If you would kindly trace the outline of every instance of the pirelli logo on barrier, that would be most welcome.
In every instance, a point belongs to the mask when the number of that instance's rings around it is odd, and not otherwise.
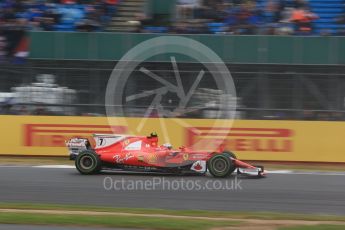
[[[209,143],[225,144],[226,148],[236,151],[265,152],[293,152],[293,130],[282,128],[231,128],[230,130],[227,128],[193,127],[191,128],[187,128],[187,146],[193,146],[195,142],[199,144],[194,148],[201,149],[206,146],[210,147]]]
[[[24,133],[24,146],[49,147],[61,147],[65,146],[65,141],[71,138],[76,137],[90,137],[93,133],[112,134],[113,130],[118,133],[125,133],[128,129],[124,126],[112,126],[112,127],[105,125],[82,125],[60,124],[23,124]]]

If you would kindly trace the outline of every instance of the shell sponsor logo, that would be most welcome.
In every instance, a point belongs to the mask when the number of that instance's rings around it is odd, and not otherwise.
[[[123,142],[124,146],[126,146],[130,143],[128,139],[127,139]]]
[[[144,156],[142,155],[138,155],[137,157],[138,161],[139,161],[143,162],[144,160]]]
[[[191,170],[198,172],[206,172],[206,161],[198,161],[194,162],[192,166],[191,165]]]
[[[152,153],[153,154],[149,154],[148,157],[148,163],[154,164],[152,163],[157,163],[157,155]]]

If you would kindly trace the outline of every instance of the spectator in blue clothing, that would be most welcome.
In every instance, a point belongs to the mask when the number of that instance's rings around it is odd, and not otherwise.
[[[261,19],[255,5],[251,2],[247,2],[247,3],[235,6],[228,10],[228,15],[224,21],[229,27],[229,32],[236,34],[255,34],[261,21]]]

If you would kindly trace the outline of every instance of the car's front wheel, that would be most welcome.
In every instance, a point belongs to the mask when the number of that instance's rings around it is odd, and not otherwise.
[[[215,177],[226,177],[230,175],[233,171],[233,164],[230,158],[227,156],[223,154],[216,154],[210,158],[207,163],[207,167],[211,175]]]
[[[98,155],[93,151],[89,150],[85,150],[79,154],[78,155],[75,160],[75,165],[78,171],[82,174],[87,174],[85,175],[91,174],[95,174],[101,171],[101,161]]]
[[[237,156],[233,153],[229,151],[224,151],[223,154],[227,156],[232,158],[237,159]]]

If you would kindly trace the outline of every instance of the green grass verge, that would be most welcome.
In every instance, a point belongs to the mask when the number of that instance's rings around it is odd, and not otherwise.
[[[129,228],[155,229],[170,230],[183,230],[187,229],[204,230],[216,227],[225,227],[237,225],[241,222],[229,221],[220,221],[179,219],[150,217],[112,216],[96,216],[74,215],[31,214],[29,213],[0,213],[0,223],[5,224],[21,224],[44,225],[78,226],[114,227]]]
[[[121,212],[139,214],[152,214],[186,216],[208,217],[229,218],[253,219],[274,220],[299,220],[322,221],[345,221],[345,216],[323,215],[296,214],[288,213],[254,212],[240,212],[218,211],[194,210],[177,210],[155,209],[131,208],[117,208],[107,207],[93,206],[71,205],[42,204],[19,203],[0,203],[0,208],[5,209],[24,209],[33,210],[37,209],[44,210],[61,210],[84,211],[91,211],[114,212]]]
[[[343,230],[345,229],[345,225],[317,225],[313,226],[301,226],[287,227],[279,228],[279,230]]]

